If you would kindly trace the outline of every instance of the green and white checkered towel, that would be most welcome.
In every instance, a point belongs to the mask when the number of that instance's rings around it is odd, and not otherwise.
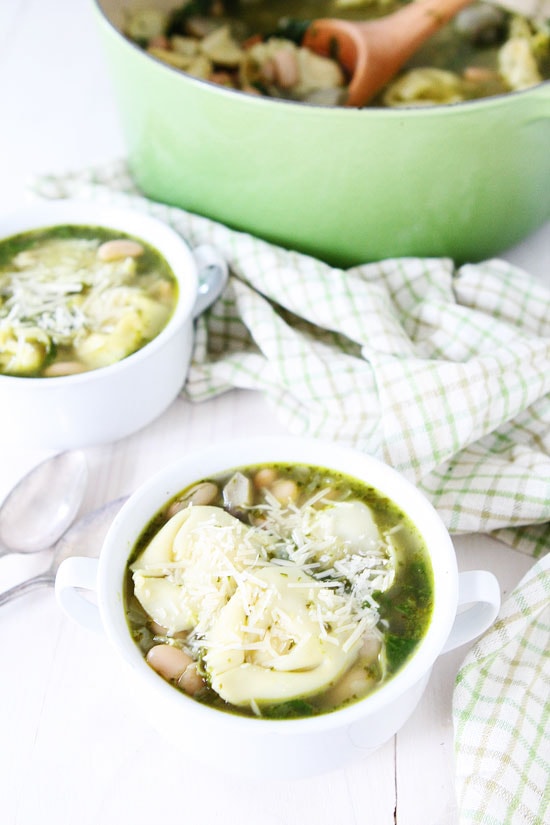
[[[82,197],[129,206],[162,219],[178,231],[192,246],[210,242],[225,256],[232,274],[224,294],[198,322],[193,358],[184,392],[197,402],[235,387],[262,390],[293,433],[339,440],[382,458],[418,485],[432,501],[451,532],[489,532],[525,552],[542,556],[550,547],[550,291],[521,270],[497,259],[456,269],[449,259],[395,259],[339,271],[311,257],[285,250],[196,215],[146,199],[136,191],[124,163],[76,175],[42,178],[34,185],[41,197]],[[460,672],[455,697],[457,768],[462,821],[495,825],[548,822],[548,790],[549,602],[549,553],[539,562],[506,603],[498,623],[473,650]]]
[[[222,298],[198,321],[194,356],[184,392],[197,402],[235,387],[262,390],[271,401],[284,422],[293,433],[343,441],[383,459],[417,484],[428,495],[452,533],[488,532],[524,551],[538,556],[550,548],[550,291],[520,270],[500,260],[455,268],[449,259],[396,259],[339,270],[313,258],[275,246],[202,217],[146,199],[137,192],[124,163],[67,176],[40,178],[33,187],[42,197],[82,197],[126,205],[154,215],[171,225],[192,245],[211,242],[229,262],[231,277]]]
[[[461,823],[477,823],[481,825],[547,825],[550,821],[550,555],[546,554],[528,573],[504,603],[495,625],[470,651],[458,675],[453,704],[455,730],[456,782]]]

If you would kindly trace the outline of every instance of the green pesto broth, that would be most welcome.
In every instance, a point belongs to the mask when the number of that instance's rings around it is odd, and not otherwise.
[[[359,21],[383,17],[407,5],[408,0],[302,0],[298,3],[285,0],[238,2],[231,0],[187,0],[170,13],[160,12],[152,1],[127,18],[125,34],[155,58],[193,76],[255,95],[294,100],[320,105],[345,105],[349,76],[339,63],[338,46],[334,42],[331,54],[321,58],[304,54],[302,43],[306,29],[317,18],[336,18]],[[550,20],[529,20],[493,4],[479,2],[462,11],[421,46],[400,71],[368,104],[377,107],[390,107],[445,104],[493,96],[537,85],[550,77]]]
[[[325,713],[355,702],[379,688],[406,664],[427,631],[433,607],[433,574],[427,550],[417,529],[399,507],[372,487],[341,473],[305,464],[261,464],[239,468],[201,480],[172,498],[144,529],[129,558],[125,587],[126,616],[132,636],[150,665],[178,689],[193,696],[198,701],[224,711],[267,718],[295,718]],[[216,674],[208,662],[218,654],[209,647],[209,626],[223,626],[223,620],[199,620],[199,629],[175,624],[171,630],[162,625],[162,609],[154,598],[152,614],[148,611],[149,585],[158,586],[158,577],[175,575],[177,539],[172,538],[167,554],[153,571],[142,561],[167,524],[204,512],[201,508],[214,508],[235,520],[237,530],[251,530],[262,539],[267,532],[271,542],[259,567],[251,566],[239,575],[255,577],[277,569],[276,576],[295,575],[295,571],[307,569],[313,586],[303,607],[305,617],[314,615],[324,597],[338,600],[334,616],[352,606],[349,624],[363,622],[366,628],[344,664],[317,689],[308,685],[302,689],[295,673],[298,687],[274,701],[251,694],[235,704],[215,688],[228,689],[226,673]],[[239,667],[243,680],[253,681],[257,671],[260,693],[277,667],[305,641],[294,636],[274,665],[264,661],[263,670],[253,661],[266,637],[257,636],[246,653]],[[322,632],[332,636],[321,655],[332,656],[335,640],[344,648],[353,631],[335,627],[325,617]],[[380,564],[382,573],[363,590],[356,584],[366,572],[360,565]],[[168,648],[181,651],[182,662],[172,671],[156,664],[154,648],[161,658],[169,652],[176,661],[179,654]],[[203,565],[203,553],[218,553],[213,543],[197,556],[184,558],[184,565]],[[369,512],[379,541],[362,531]],[[335,512],[345,516],[336,531],[329,520]],[[264,621],[264,633],[274,633],[273,615]],[[212,595],[207,588],[198,603],[199,612]],[[226,593],[231,603],[241,595],[236,586]],[[355,538],[348,525],[354,520],[362,523]],[[229,610],[224,596],[217,615]],[[144,572],[152,574],[146,586],[142,585]],[[184,592],[186,572],[177,584]],[[291,531],[302,536],[296,546]],[[343,542],[339,532],[342,524],[346,538]],[[327,580],[334,590],[322,590]],[[177,601],[186,598],[178,590]],[[214,563],[219,573],[224,564]],[[291,598],[298,591],[288,589]],[[265,550],[260,541],[260,557]]]
[[[21,377],[56,377],[84,372],[116,363],[150,342],[164,328],[174,311],[178,292],[175,276],[166,260],[153,246],[129,234],[103,227],[79,225],[58,225],[18,234],[0,241],[0,373]]]

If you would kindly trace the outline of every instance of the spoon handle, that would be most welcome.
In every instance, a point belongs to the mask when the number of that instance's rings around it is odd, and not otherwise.
[[[27,593],[45,586],[48,587],[53,587],[55,583],[55,576],[49,572],[45,572],[24,581],[8,589],[0,594],[0,606],[7,603],[12,600]]]

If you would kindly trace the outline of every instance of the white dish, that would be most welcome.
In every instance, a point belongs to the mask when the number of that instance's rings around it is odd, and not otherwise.
[[[76,621],[93,630],[105,631],[117,654],[131,669],[139,718],[148,717],[151,723],[181,748],[189,758],[238,775],[268,778],[294,778],[339,768],[351,760],[370,753],[392,737],[412,713],[422,695],[437,657],[483,632],[496,617],[500,603],[500,591],[494,575],[480,570],[458,575],[453,544],[439,516],[420,492],[393,469],[366,455],[335,444],[290,438],[267,438],[222,443],[204,451],[189,454],[182,461],[160,472],[130,497],[117,516],[104,542],[100,559],[70,558],[59,567],[55,590],[61,607]],[[393,677],[364,699],[333,712],[308,718],[277,720],[238,716],[203,705],[172,687],[149,667],[132,638],[124,613],[123,586],[127,562],[137,539],[152,517],[177,493],[195,481],[240,465],[277,462],[319,464],[367,482],[396,503],[411,519],[421,533],[430,556],[434,577],[434,607],[429,629],[411,657]],[[83,596],[79,587],[96,591],[98,607]],[[459,613],[458,606],[470,606]]]
[[[92,203],[65,200],[37,204],[0,219],[0,239],[38,228],[69,224],[108,227],[130,234],[150,244],[162,254],[170,266],[178,282],[178,298],[176,308],[164,329],[147,345],[115,364],[79,374],[50,378],[34,378],[0,375],[0,433],[7,442],[33,448],[64,450],[117,440],[139,430],[160,415],[176,397],[184,383],[192,351],[193,319],[217,297],[226,281],[227,271],[225,263],[211,247],[200,247],[193,252],[180,236],[167,225],[147,215],[124,208]],[[205,280],[199,285],[199,268]]]

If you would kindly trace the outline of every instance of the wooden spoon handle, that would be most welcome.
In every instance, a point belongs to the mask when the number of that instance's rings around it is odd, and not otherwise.
[[[417,51],[421,44],[442,27],[463,8],[471,4],[473,0],[416,0],[386,17],[369,21],[357,22],[335,19],[322,19],[314,21],[306,31],[303,41],[304,46],[320,54],[335,56],[338,61],[352,76],[348,89],[347,105],[362,106],[391,79],[408,59]]]

